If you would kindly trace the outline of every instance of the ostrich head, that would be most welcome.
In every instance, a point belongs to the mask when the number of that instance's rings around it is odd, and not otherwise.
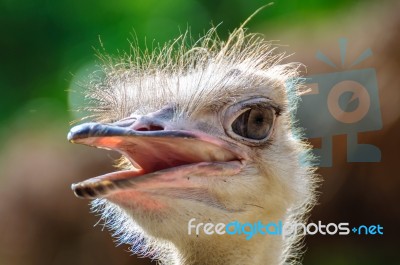
[[[291,259],[298,238],[256,234],[248,241],[245,235],[211,234],[188,232],[188,222],[194,218],[193,223],[228,223],[234,221],[245,223],[289,222],[303,218],[313,201],[313,169],[301,157],[309,148],[295,136],[291,116],[295,104],[296,90],[289,96],[284,83],[297,76],[298,64],[282,64],[283,54],[276,53],[269,43],[263,40],[261,36],[247,33],[241,26],[231,34],[226,42],[219,40],[214,28],[198,41],[188,45],[189,38],[185,36],[151,53],[133,48],[132,54],[116,61],[105,55],[102,76],[95,75],[88,85],[87,96],[92,104],[87,108],[93,111],[94,122],[74,126],[67,137],[71,142],[119,151],[122,155],[118,171],[93,178],[72,185],[75,195],[81,198],[95,199],[92,203],[95,210],[100,211],[105,222],[120,242],[130,244],[133,252],[159,259],[166,264],[248,264],[251,258],[253,264],[280,264]]]

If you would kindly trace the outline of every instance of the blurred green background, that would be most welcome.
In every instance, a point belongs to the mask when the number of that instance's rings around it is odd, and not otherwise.
[[[129,51],[129,41],[136,35],[142,47],[171,40],[190,27],[193,37],[199,36],[209,29],[211,24],[219,24],[218,31],[223,38],[258,8],[268,2],[257,0],[195,0],[53,1],[0,0],[0,7],[0,138],[0,265],[39,264],[148,264],[147,259],[137,259],[129,254],[124,246],[116,248],[107,232],[99,226],[92,228],[98,218],[88,212],[87,202],[76,199],[69,188],[71,183],[106,172],[111,169],[113,155],[83,147],[67,144],[66,137],[70,121],[76,118],[72,110],[80,100],[69,92],[78,89],[76,84],[93,69],[96,59],[94,50],[101,48],[99,36],[107,53],[117,56],[124,51]],[[385,235],[372,237],[310,236],[306,238],[307,250],[304,260],[304,265],[399,264],[397,257],[400,214],[399,205],[400,175],[397,171],[399,142],[400,63],[400,6],[398,1],[360,1],[276,0],[273,6],[267,8],[254,17],[247,26],[249,31],[263,33],[268,40],[277,40],[288,53],[294,53],[290,60],[300,61],[307,66],[307,74],[333,71],[314,58],[318,50],[339,61],[337,39],[343,36],[349,40],[349,60],[356,58],[364,49],[371,48],[375,56],[358,67],[373,67],[377,70],[383,125],[382,131],[362,134],[359,140],[377,145],[382,150],[382,163],[346,163],[346,138],[341,136],[334,137],[334,167],[319,170],[324,182],[321,188],[320,204],[313,211],[311,220],[322,220],[326,222],[346,222],[361,224],[382,224],[385,228]]]

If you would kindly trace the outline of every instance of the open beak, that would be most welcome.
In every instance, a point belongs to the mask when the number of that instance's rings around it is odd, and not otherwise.
[[[129,127],[125,127],[114,124],[87,123],[72,127],[68,135],[68,140],[73,143],[83,144],[100,148],[115,150],[119,152],[127,158],[134,167],[130,170],[124,170],[110,173],[83,181],[72,185],[72,189],[77,197],[91,199],[101,197],[107,197],[116,193],[132,190],[152,190],[165,187],[185,187],[196,185],[187,180],[192,176],[206,177],[215,176],[231,176],[239,173],[243,165],[243,157],[239,149],[217,138],[199,131],[168,130],[140,131]]]

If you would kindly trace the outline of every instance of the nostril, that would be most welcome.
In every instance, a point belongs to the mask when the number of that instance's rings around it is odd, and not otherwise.
[[[140,131],[157,131],[164,130],[163,122],[154,117],[144,116],[139,116],[132,125],[131,127],[133,130]]]
[[[143,125],[137,128],[134,129],[137,131],[153,131],[164,130],[164,127],[163,127],[159,125]]]
[[[150,130],[153,131],[163,130],[165,129],[161,126],[157,125],[150,125]]]

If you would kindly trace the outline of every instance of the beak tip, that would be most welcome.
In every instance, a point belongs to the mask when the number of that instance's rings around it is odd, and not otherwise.
[[[93,123],[87,123],[79,125],[78,125],[71,128],[67,136],[67,140],[72,143],[74,143],[76,139],[83,138],[87,138],[90,134],[91,131],[95,124]]]
[[[77,184],[72,184],[71,187],[72,191],[73,191],[75,196],[82,199],[85,198],[84,193],[83,195],[83,190],[79,188],[79,185]]]
[[[74,138],[73,140],[74,137],[72,133],[70,131],[67,136],[67,140],[72,143],[74,142]]]

